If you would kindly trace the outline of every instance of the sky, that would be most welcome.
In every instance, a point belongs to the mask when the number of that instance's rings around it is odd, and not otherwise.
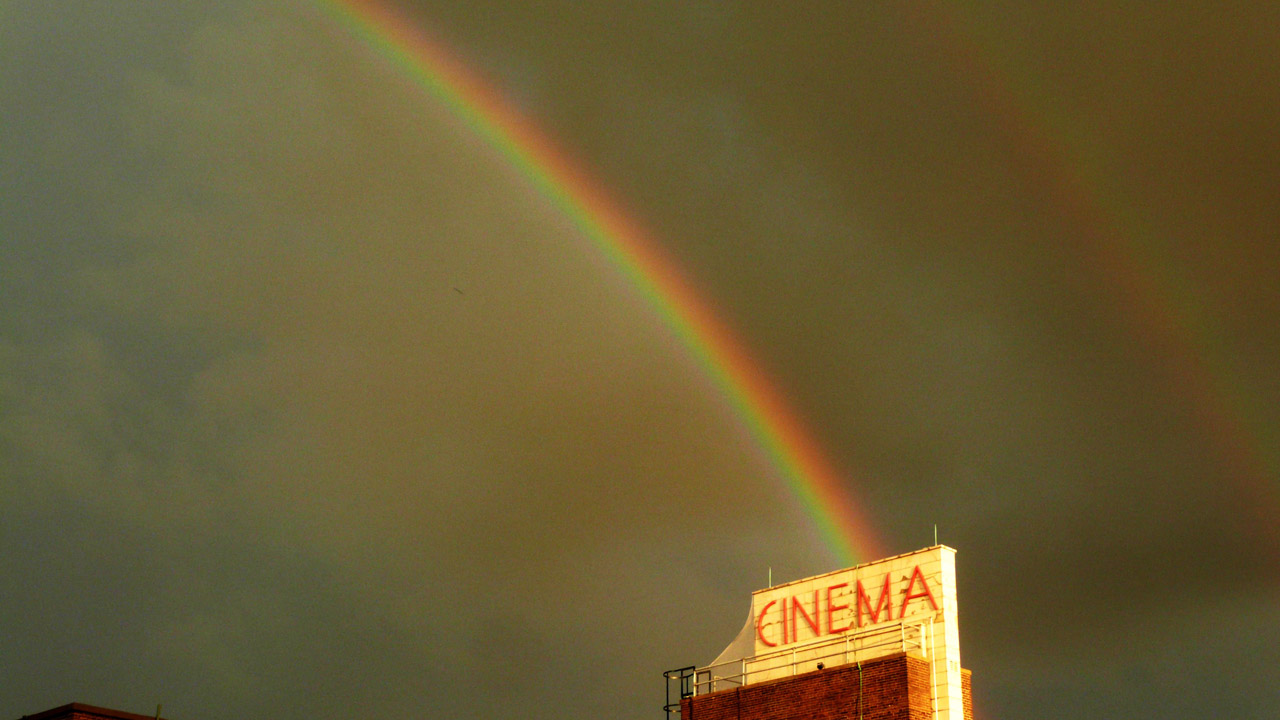
[[[455,106],[316,0],[178,0],[162,3],[0,1],[0,398],[0,713],[15,718],[74,701],[185,720],[379,717],[410,713],[466,718],[659,718],[664,670],[711,661],[738,632],[755,589],[836,569],[849,557],[819,527],[839,509],[805,502],[671,319],[564,206]],[[983,3],[569,2],[378,0],[411,33],[427,33],[544,137],[675,266],[800,420],[862,524],[856,561],[944,543],[957,551],[962,656],[982,718],[1280,717],[1280,226],[1275,190],[1280,159],[1280,9],[1261,3]]]

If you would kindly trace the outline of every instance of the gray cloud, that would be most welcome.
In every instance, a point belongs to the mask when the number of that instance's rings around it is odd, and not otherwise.
[[[76,700],[143,712],[159,701],[173,717],[388,714],[428,710],[468,716],[654,715],[660,670],[709,659],[737,632],[750,589],[832,568],[828,548],[663,324],[565,217],[433,97],[303,4],[180,5],[157,16],[92,3],[70,19],[30,4],[10,10],[0,91],[7,114],[0,277],[0,475],[5,490],[0,562],[14,582],[0,626],[15,648],[1,701],[17,715]],[[942,541],[959,547],[965,648],[981,704],[998,714],[1230,708],[1237,717],[1273,716],[1274,655],[1258,643],[1274,625],[1276,534],[1265,525],[1274,486],[1276,311],[1266,169],[1275,149],[1262,123],[1279,85],[1246,81],[1245,67],[1268,67],[1269,46],[1220,17],[1198,34],[1175,17],[1110,16],[1086,33],[1076,11],[1040,8],[1026,26],[974,9],[925,24],[893,8],[615,7],[512,8],[407,4],[498,80],[653,228],[816,429],[893,552]],[[981,92],[1004,79],[1078,166],[1041,166]],[[1167,289],[1166,320],[1189,323],[1171,345],[1101,259],[1115,240]],[[1096,172],[1098,215],[1073,215],[1061,199],[1063,173]],[[1217,394],[1205,400],[1183,373],[1187,356],[1204,362]],[[1213,436],[1212,409],[1240,414],[1236,436]],[[966,38],[979,38],[978,70],[953,66]],[[1233,475],[1254,452],[1260,477]],[[1226,679],[1223,658],[1242,658],[1244,669]]]

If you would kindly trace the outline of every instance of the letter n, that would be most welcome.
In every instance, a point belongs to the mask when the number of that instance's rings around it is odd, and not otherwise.
[[[798,598],[793,597],[791,608],[791,626],[793,630],[793,641],[798,640],[798,630],[799,626],[796,621],[796,613],[799,612],[816,637],[821,635],[820,627],[819,596],[819,591],[815,589],[814,594],[813,614],[811,615],[804,609]]]

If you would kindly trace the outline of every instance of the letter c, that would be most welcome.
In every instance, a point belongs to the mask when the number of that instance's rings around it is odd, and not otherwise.
[[[766,645],[772,647],[777,647],[777,643],[771,642],[766,639],[763,634],[763,619],[769,608],[776,604],[777,600],[773,600],[764,606],[758,616],[756,625],[757,629],[757,635],[760,641]]]

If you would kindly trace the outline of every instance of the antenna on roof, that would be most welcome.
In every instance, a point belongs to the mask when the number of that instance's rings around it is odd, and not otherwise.
[[[768,571],[768,587],[772,587],[772,579],[771,566],[769,566]]]
[[[939,545],[938,544],[937,525],[936,522],[933,526],[934,534],[934,541],[933,545],[935,546]]]
[[[155,718],[156,720],[160,720],[161,714],[162,704],[158,704],[157,707]]]

